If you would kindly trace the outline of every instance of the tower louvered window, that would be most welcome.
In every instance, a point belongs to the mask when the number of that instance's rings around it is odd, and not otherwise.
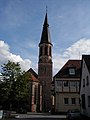
[[[51,47],[49,47],[49,54],[51,57]]]
[[[48,55],[48,48],[49,47],[45,46],[45,55]]]
[[[41,50],[43,50],[41,46],[40,48],[40,52],[39,50],[40,54],[39,52],[40,56],[42,56],[43,51]]]

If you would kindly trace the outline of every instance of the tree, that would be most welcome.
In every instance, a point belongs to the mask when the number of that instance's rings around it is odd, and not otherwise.
[[[28,78],[23,70],[22,72],[21,69],[21,68],[19,63],[15,63],[10,61],[9,60],[7,64],[4,64],[0,67],[2,67],[2,71],[1,73],[3,78],[3,82],[2,80],[0,86],[1,87],[0,90],[0,102],[3,106],[5,108],[11,109],[13,108],[25,106],[25,102],[27,101],[28,95],[28,84],[29,84],[27,80],[28,80]]]

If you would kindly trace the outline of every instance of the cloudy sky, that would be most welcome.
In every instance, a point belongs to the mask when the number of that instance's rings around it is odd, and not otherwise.
[[[44,20],[46,11],[46,5],[48,8],[48,17],[49,27],[51,35],[51,39],[53,44],[53,74],[57,73],[60,68],[70,59],[80,59],[82,58],[82,54],[90,54],[90,0],[0,0],[0,66],[4,63],[6,63],[8,59],[9,60],[16,62],[20,62],[21,66],[23,70],[28,70],[31,66],[37,73],[38,59],[38,45],[40,41],[42,30]]]

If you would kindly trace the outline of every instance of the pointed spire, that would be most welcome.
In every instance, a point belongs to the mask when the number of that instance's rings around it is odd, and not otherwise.
[[[43,26],[47,26],[48,27],[49,26],[48,22],[47,13],[47,5],[46,7],[46,12],[44,24]]]
[[[41,39],[40,44],[45,43],[47,43],[51,44],[51,40],[50,36],[49,27],[47,13],[47,6],[46,9],[46,13],[43,27]]]
[[[47,11],[46,14],[44,24],[43,26],[49,27],[47,15]]]

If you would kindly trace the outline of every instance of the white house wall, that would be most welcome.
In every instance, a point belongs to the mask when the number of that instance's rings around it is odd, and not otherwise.
[[[79,85],[80,79],[74,79],[76,78],[72,79],[61,79],[57,78],[59,79],[55,79],[55,112],[66,112],[70,109],[80,109],[80,98],[79,89]],[[69,86],[67,87],[64,86],[64,81],[68,81],[69,82]],[[75,98],[76,102],[77,103],[73,104],[71,102],[72,98]],[[65,104],[64,102],[64,98],[68,98],[68,104]],[[71,82],[75,82],[76,84],[76,85],[74,88],[71,84]]]
[[[80,109],[79,98],[79,94],[73,93],[74,94],[67,93],[69,94],[65,93],[56,93],[56,95],[55,100],[56,98],[55,102],[56,100],[55,107],[55,111],[58,112],[66,112],[70,109]],[[64,102],[64,98],[68,98],[69,101],[68,104],[65,104]],[[74,98],[76,99],[76,103],[74,104],[72,104],[71,99]]]
[[[84,94],[85,94],[85,101],[86,109],[83,109],[81,105],[81,113],[84,115],[88,115],[86,116],[90,117],[90,106],[88,106],[88,96],[90,96],[90,74],[88,70],[84,60],[83,61],[82,71],[81,84],[80,94],[80,98],[81,100],[81,95]],[[89,84],[87,87],[86,79],[87,75],[89,78]],[[85,87],[83,87],[83,79],[85,79]],[[82,103],[82,100],[81,101]],[[90,102],[90,101],[89,100],[89,102]]]

